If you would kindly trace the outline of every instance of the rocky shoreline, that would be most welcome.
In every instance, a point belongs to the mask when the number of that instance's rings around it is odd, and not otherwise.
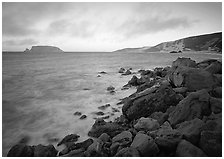
[[[90,138],[82,142],[77,142],[80,136],[77,134],[71,134],[66,136],[56,146],[65,145],[65,149],[58,152],[52,144],[47,146],[41,145],[31,146],[21,143],[14,146],[8,152],[8,157],[106,157],[157,157],[171,157],[175,156],[180,157],[202,157],[206,156],[217,157],[222,156],[222,63],[213,59],[206,60],[198,63],[189,58],[179,58],[172,62],[172,67],[158,68],[151,70],[139,70],[140,78],[134,75],[131,79],[122,89],[128,89],[131,87],[136,87],[137,91],[117,104],[123,104],[122,111],[122,115],[113,121],[107,122],[102,118],[97,118],[94,124],[88,134]],[[118,72],[124,75],[128,75],[132,74],[131,69],[126,70],[122,67]],[[114,93],[113,87],[109,87],[107,91]],[[74,115],[81,115],[79,111]],[[103,115],[102,111],[97,114]],[[103,108],[110,105],[105,105]]]

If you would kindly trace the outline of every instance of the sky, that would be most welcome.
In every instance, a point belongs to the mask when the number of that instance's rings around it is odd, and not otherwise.
[[[122,2],[100,2],[96,3],[92,2],[85,3],[77,2],[50,2],[46,3],[42,2],[3,2],[2,7],[2,43],[3,51],[24,51],[27,47],[29,50],[32,46],[39,45],[45,45],[56,46],[65,51],[113,51],[124,48],[131,48],[156,45],[162,42],[171,41],[186,37],[191,36],[222,31],[222,6],[221,2],[181,2],[177,3],[173,2],[134,2],[130,3]]]

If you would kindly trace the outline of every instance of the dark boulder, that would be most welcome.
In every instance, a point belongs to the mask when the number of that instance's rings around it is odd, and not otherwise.
[[[104,143],[110,141],[111,140],[110,136],[106,133],[101,134],[98,138],[100,140],[104,142]]]
[[[123,145],[121,146],[126,145],[127,145],[131,143],[132,141],[132,133],[129,131],[124,131],[114,137],[112,139],[112,144],[117,143],[119,143],[119,145]]]
[[[77,149],[73,150],[66,154],[59,157],[85,157],[84,153],[85,149],[81,148],[79,149]]]
[[[99,106],[98,109],[103,110],[104,110],[109,107],[110,107],[110,104],[104,104],[106,105]]]
[[[125,71],[125,69],[124,68],[120,68],[118,72],[120,73],[124,73]]]
[[[32,157],[56,157],[58,151],[55,149],[53,145],[44,146],[39,144],[40,145],[34,146],[33,145],[34,150],[33,154],[35,155]]]
[[[200,149],[189,142],[185,140],[180,140],[182,141],[178,144],[176,152],[176,156],[179,157],[206,157],[207,155]]]
[[[76,134],[71,134],[66,136],[56,145],[59,146],[63,144],[65,144],[69,142],[74,142],[78,141],[78,139],[80,136]]]
[[[149,116],[154,112],[158,111],[165,112],[167,108],[168,108],[172,105],[174,106],[179,103],[180,99],[180,96],[175,93],[172,89],[171,87],[165,86],[161,86],[158,88],[148,88],[150,89],[139,93],[138,94],[137,96],[133,98],[129,98],[129,100],[127,100],[122,108],[122,111],[125,116],[130,120],[137,119],[141,117],[145,117]]]
[[[184,121],[188,121],[193,119],[196,118],[202,119],[203,115],[205,115],[207,116],[211,114],[211,111],[209,107],[209,101],[210,97],[208,93],[205,89],[199,91],[190,93],[188,96],[181,101],[180,102],[175,108],[175,110],[170,114],[168,119],[172,126],[174,126]]]
[[[205,70],[213,74],[221,74],[222,72],[222,63],[218,61],[212,63],[203,70]]]
[[[93,139],[90,138],[84,141],[79,143],[75,143],[68,147],[68,151],[76,150],[77,149],[81,149],[81,148],[85,150],[93,143]]]
[[[202,131],[201,134],[199,147],[210,157],[221,157],[222,155],[222,132],[214,131]]]
[[[135,137],[130,147],[135,148],[139,151],[141,156],[145,157],[156,156],[159,151],[159,150],[156,144],[153,139],[149,136],[141,133],[138,133]]]
[[[34,153],[33,154],[33,150],[34,152],[33,147],[25,145],[26,144],[18,144],[14,146],[9,150],[9,151],[7,155],[7,157],[33,157]]]
[[[183,57],[183,58],[178,57],[174,62],[173,60],[172,67],[180,67],[184,66],[189,67],[195,67],[196,66],[196,62],[193,60],[190,59],[192,58],[187,58]]]
[[[111,86],[109,86],[108,88],[107,86],[107,91],[111,91],[115,90],[115,87]]]
[[[73,114],[73,115],[77,116],[81,116],[82,114],[82,113],[78,111]]]
[[[95,113],[95,114],[100,116],[104,115],[104,112],[100,111],[98,112]]]
[[[135,86],[139,85],[138,80],[138,78],[134,75],[128,83],[128,85],[133,86]]]
[[[88,157],[108,157],[108,155],[105,149],[104,148],[104,142],[100,140],[94,140],[94,141],[87,149],[84,153],[85,156]]]
[[[168,119],[169,115],[168,113],[159,112],[155,112],[151,114],[150,117],[151,118],[155,119],[156,120],[157,120],[160,125],[162,124]]]
[[[130,70],[125,70],[127,71],[121,74],[123,75],[128,75],[132,74]]]
[[[102,119],[97,119],[91,129],[88,133],[89,136],[95,137],[99,137],[101,134],[106,133],[110,136],[113,137],[118,134],[124,130],[124,127],[123,127],[118,124],[110,122],[106,122]]]
[[[148,131],[152,131],[158,129],[160,125],[157,120],[151,118],[147,118],[141,117],[138,121],[134,126],[135,129],[139,131],[141,130]]]
[[[218,98],[222,98],[222,87],[217,87],[213,89],[211,93],[213,97]]]
[[[87,116],[86,115],[82,115],[80,118],[81,120],[87,118]]]
[[[126,147],[128,148],[124,148],[122,149],[118,152],[117,153],[115,156],[116,157],[140,157],[140,155],[137,149],[130,147]]]
[[[199,141],[200,137],[200,134],[202,130],[202,128],[204,124],[205,123],[201,120],[197,118],[194,119],[190,121],[186,121],[181,123],[182,124],[177,125],[177,130],[182,134],[184,139],[185,139],[193,144],[197,145]]]

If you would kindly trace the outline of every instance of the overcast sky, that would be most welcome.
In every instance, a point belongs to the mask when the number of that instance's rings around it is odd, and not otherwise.
[[[222,6],[221,2],[211,3],[200,3],[154,3],[150,2],[142,3],[81,3],[74,2],[68,3],[11,3],[3,3],[2,19],[3,39],[3,50],[14,51],[22,51],[26,48],[31,48],[32,45],[51,45],[56,46],[65,51],[112,51],[123,48],[130,47],[152,46],[162,42],[173,40],[189,36],[222,31]]]

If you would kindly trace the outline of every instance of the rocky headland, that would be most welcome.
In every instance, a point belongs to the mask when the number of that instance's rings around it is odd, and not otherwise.
[[[97,118],[88,134],[90,138],[82,142],[78,142],[79,138],[81,134],[71,134],[64,137],[58,144],[58,146],[63,145],[66,147],[62,151],[58,152],[53,145],[39,145],[31,146],[21,143],[14,146],[9,151],[7,156],[11,157],[15,156],[40,157],[53,157],[57,156],[66,157],[109,157],[113,156],[118,157],[175,157],[203,157],[207,156],[212,157],[222,157],[222,63],[213,59],[206,60],[198,63],[190,58],[178,58],[169,66],[163,68],[159,67],[152,70],[139,70],[140,78],[135,75],[129,81],[122,89],[128,89],[131,87],[136,87],[137,91],[128,97],[121,100],[118,104],[123,104],[122,111],[122,115],[113,121],[107,122],[102,118]],[[118,71],[121,75],[132,74],[131,69],[126,70],[122,68]],[[111,105],[107,104],[99,108],[104,110]],[[106,90],[113,93],[114,89],[112,86]],[[73,115],[81,115],[81,112],[77,112]],[[101,111],[97,114],[103,115]]]
[[[63,52],[60,48],[53,46],[31,46],[33,47],[29,50],[27,47],[26,50],[23,52],[28,53],[63,53]]]

